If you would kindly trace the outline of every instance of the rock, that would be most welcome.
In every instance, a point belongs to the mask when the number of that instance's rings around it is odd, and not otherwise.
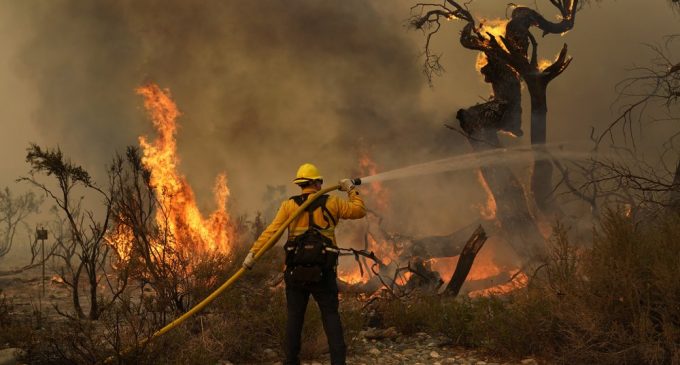
[[[265,348],[263,351],[263,355],[265,359],[273,359],[277,357],[278,355],[274,350],[269,348]]]
[[[446,337],[440,337],[436,343],[436,346],[441,347],[445,347],[454,345],[454,343],[453,339]]]
[[[438,352],[434,351],[431,351],[429,354],[430,357],[433,358],[440,358],[441,356]]]
[[[24,356],[25,356],[25,352],[19,348],[9,348],[0,350],[0,365],[13,365],[18,364],[18,358]]]
[[[399,333],[395,327],[390,327],[386,329],[368,328],[370,329],[360,332],[360,335],[367,339],[373,340],[392,339],[399,337]]]
[[[535,359],[531,358],[527,358],[520,361],[522,362],[519,362],[523,365],[538,365],[538,363]]]
[[[401,352],[403,356],[404,355],[408,356],[415,355],[417,352],[417,350],[412,348],[407,348],[409,349],[406,349]]]

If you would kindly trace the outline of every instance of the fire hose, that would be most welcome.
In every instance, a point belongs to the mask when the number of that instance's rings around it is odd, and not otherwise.
[[[242,267],[212,293],[185,313],[154,333],[153,335],[146,339],[141,341],[138,345],[142,345],[159,337],[173,329],[189,318],[196,314],[212,302],[228,288],[247,271]],[[336,185],[322,189],[309,196],[306,201],[301,204],[298,208],[279,228],[254,256],[255,262],[277,242],[283,233],[294,220],[314,201],[322,195],[340,188],[340,185]],[[361,179],[357,178],[351,180],[356,185],[361,185]],[[111,357],[104,362],[109,363],[114,359]]]

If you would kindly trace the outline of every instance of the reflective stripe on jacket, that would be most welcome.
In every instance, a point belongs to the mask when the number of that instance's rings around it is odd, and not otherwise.
[[[357,219],[365,216],[366,210],[363,201],[356,190],[353,190],[348,193],[348,200],[330,195],[325,205],[327,209],[333,217],[333,220],[323,217],[324,213],[320,206],[313,213],[313,217],[315,224],[323,228],[330,226],[320,232],[329,238],[336,244],[333,221],[337,222],[341,219]],[[253,245],[250,251],[256,253],[260,250],[269,239],[280,227],[299,207],[294,200],[288,199],[282,203],[274,219],[271,223],[262,233]],[[288,239],[294,238],[307,230],[309,225],[308,212],[303,212],[288,226]],[[302,190],[302,194],[311,194],[315,193],[314,188],[307,188]]]

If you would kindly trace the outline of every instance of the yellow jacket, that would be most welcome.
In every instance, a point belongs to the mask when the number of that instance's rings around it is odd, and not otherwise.
[[[325,205],[327,209],[333,217],[333,220],[323,217],[324,211],[319,207],[313,213],[313,220],[318,226],[325,227],[330,223],[329,228],[320,230],[321,233],[332,240],[337,246],[334,233],[335,227],[332,221],[339,222],[339,219],[357,219],[365,216],[366,210],[363,201],[356,190],[351,190],[348,194],[348,200],[347,200],[330,195]],[[250,252],[257,253],[269,239],[280,227],[299,207],[295,201],[288,199],[282,203],[274,219],[271,223],[262,233],[253,245]],[[288,227],[288,238],[289,240],[301,234],[307,230],[309,223],[308,215],[305,211],[296,218]],[[302,194],[311,194],[315,193],[314,188],[309,187],[302,190]]]

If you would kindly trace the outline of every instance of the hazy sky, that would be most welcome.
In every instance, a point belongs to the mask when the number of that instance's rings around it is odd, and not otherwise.
[[[291,194],[295,191],[290,182],[299,163],[315,161],[330,182],[349,175],[357,166],[357,148],[367,148],[380,167],[386,169],[470,151],[464,139],[442,126],[459,108],[471,106],[491,93],[474,69],[475,53],[458,45],[461,22],[447,22],[432,44],[447,71],[430,89],[421,71],[423,35],[404,26],[413,1],[211,1],[63,0],[0,1],[0,124],[0,186],[14,186],[14,179],[28,170],[23,158],[29,141],[45,146],[60,146],[70,157],[100,177],[104,166],[115,152],[137,142],[137,135],[153,133],[134,88],[150,79],[170,89],[182,113],[178,138],[183,170],[204,206],[210,209],[210,192],[216,174],[226,171],[236,212],[261,210],[266,185],[287,185]],[[549,88],[548,141],[586,140],[591,126],[603,126],[611,120],[615,86],[632,66],[646,63],[652,55],[643,43],[661,43],[664,35],[677,33],[680,19],[663,0],[603,1],[583,9],[577,16],[575,29],[567,34],[539,39],[541,57],[552,59],[565,41],[574,62]],[[452,225],[466,223],[475,212],[474,206],[483,196],[473,172],[398,181],[391,184],[394,209],[404,213],[396,221],[406,232],[415,232],[427,222],[426,233],[450,231]],[[477,0],[470,7],[478,17],[504,17],[507,1]],[[555,16],[548,1],[537,0],[538,7],[549,19]],[[652,145],[664,136],[663,127],[645,137]],[[528,143],[527,137],[510,143]]]

